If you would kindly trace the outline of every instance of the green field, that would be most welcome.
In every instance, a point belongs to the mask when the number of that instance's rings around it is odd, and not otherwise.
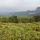
[[[4,23],[0,22],[0,40],[40,40],[40,22],[28,23]]]

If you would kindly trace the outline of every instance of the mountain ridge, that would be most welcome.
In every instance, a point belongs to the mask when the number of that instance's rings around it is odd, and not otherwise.
[[[32,10],[23,11],[17,12],[2,12],[4,13],[0,12],[0,16],[1,15],[13,16],[13,15],[16,16],[27,16],[38,15],[40,14],[40,7],[37,7],[36,10],[32,11],[34,10],[30,11]]]

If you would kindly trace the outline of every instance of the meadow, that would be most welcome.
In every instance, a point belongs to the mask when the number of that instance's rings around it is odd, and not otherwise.
[[[40,22],[39,22],[35,23],[37,22],[31,23],[1,23],[0,21],[0,40],[40,40]]]
[[[0,17],[0,40],[40,40],[40,21],[39,20],[36,20],[36,21],[38,21],[38,22],[35,22],[35,20],[31,17],[32,18],[32,21],[30,21],[30,17],[18,17],[16,18],[16,17],[10,17],[10,20],[9,20],[9,17],[6,17],[6,18],[5,17]],[[16,23],[14,21],[16,21]],[[27,18],[27,19],[26,19]],[[15,20],[14,20],[15,19]],[[25,20],[24,19],[25,19]],[[18,21],[17,21],[18,20]]]

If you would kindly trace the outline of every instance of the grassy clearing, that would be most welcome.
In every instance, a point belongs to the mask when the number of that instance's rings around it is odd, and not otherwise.
[[[40,40],[40,22],[36,22],[38,23],[0,23],[0,40]]]

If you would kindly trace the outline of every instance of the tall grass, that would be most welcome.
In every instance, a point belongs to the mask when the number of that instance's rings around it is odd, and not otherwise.
[[[40,40],[40,23],[0,23],[0,40]]]

